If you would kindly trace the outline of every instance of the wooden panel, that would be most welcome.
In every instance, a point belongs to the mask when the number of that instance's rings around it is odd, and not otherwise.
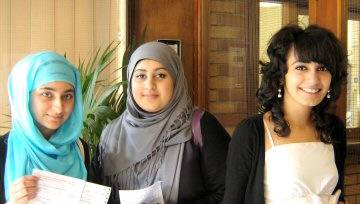
[[[134,22],[133,23],[135,36],[139,39],[143,29],[147,26],[146,41],[150,41],[158,39],[180,39],[182,44],[181,51],[182,56],[181,56],[185,71],[185,73],[188,83],[190,94],[193,99],[194,93],[193,79],[194,71],[194,22],[194,4],[193,0],[184,0],[180,1],[176,0],[140,0],[133,2]]]
[[[282,5],[282,25],[294,24],[297,25],[298,23],[298,8],[296,2],[283,2]]]
[[[31,13],[30,17],[31,21],[31,27],[30,31],[31,37],[31,52],[42,50],[54,50],[54,11],[55,13],[54,6],[54,0],[31,0]]]
[[[93,50],[94,34],[94,15],[93,11],[94,7],[94,3],[93,0],[75,0],[75,58],[76,60],[80,58],[83,59],[86,57],[89,57]]]
[[[60,1],[55,1],[55,49],[58,53],[62,54],[66,53],[67,58],[73,62],[77,62],[77,59],[75,59],[75,45],[74,26],[75,22],[74,21],[75,16],[74,11],[74,0],[62,0]]]
[[[241,113],[245,113],[249,116],[253,115],[257,113],[257,109],[256,92],[258,87],[259,75],[258,76],[259,70],[259,66],[258,62],[259,56],[259,20],[258,22],[259,16],[259,1],[247,0],[244,8],[249,8],[244,11],[248,12],[247,18],[245,19],[245,23],[247,27],[246,32],[245,38],[245,42],[250,42],[246,44],[246,64],[245,69],[246,69],[244,74],[238,77],[240,81],[246,81],[246,88],[247,92],[246,94],[247,106],[247,110]],[[242,79],[242,76],[246,76],[246,79]]]
[[[30,37],[31,23],[30,19],[31,15],[30,8],[30,0],[12,0],[11,3],[11,9],[10,7],[11,13],[11,36],[9,40],[11,41],[11,65],[12,65],[30,52],[30,41],[31,41]]]
[[[208,107],[207,102],[211,95],[207,93],[208,72],[206,66],[208,64],[207,59],[207,54],[208,46],[206,42],[208,36],[208,32],[206,32],[206,28],[207,24],[209,18],[207,10],[209,9],[207,1],[200,0],[196,0],[194,3],[194,21],[195,25],[194,30],[194,74],[194,89],[193,87],[194,93],[194,105],[204,108]]]
[[[0,3],[0,52],[0,108],[0,113],[7,114],[9,113],[8,99],[7,88],[7,78],[9,73],[11,69],[10,59],[11,47],[9,39],[11,35],[10,24],[10,10],[11,0],[2,0]],[[6,125],[4,122],[10,119],[0,114],[0,126]],[[0,135],[3,135],[8,129],[0,129]]]

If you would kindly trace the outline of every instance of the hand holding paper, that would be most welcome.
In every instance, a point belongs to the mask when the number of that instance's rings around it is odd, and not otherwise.
[[[58,204],[62,203],[73,204],[85,203],[90,204],[107,203],[111,190],[111,188],[87,182],[83,180],[53,173],[39,170],[34,170],[32,174],[39,178],[38,183],[38,192],[35,198],[28,203],[33,204]]]

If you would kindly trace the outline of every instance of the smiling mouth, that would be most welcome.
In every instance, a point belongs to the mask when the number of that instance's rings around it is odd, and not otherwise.
[[[299,89],[306,93],[311,94],[315,94],[320,92],[321,90],[322,89],[318,89],[306,88],[301,88]]]

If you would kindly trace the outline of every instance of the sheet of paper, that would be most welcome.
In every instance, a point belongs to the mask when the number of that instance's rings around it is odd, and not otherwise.
[[[85,181],[78,179],[49,172],[45,171],[38,170],[34,170],[32,175],[39,177],[38,186],[38,192],[35,198],[28,203],[33,204],[58,204],[63,203],[76,204],[80,203],[81,196],[85,185]]]
[[[80,204],[106,204],[109,198],[111,192],[111,188],[106,186],[99,185],[94,183],[86,182],[84,188],[80,202]]]
[[[61,204],[65,203],[72,204],[90,204],[107,203],[111,190],[111,188],[95,184],[79,179],[71,177],[40,170],[34,170],[33,175],[39,176],[38,187],[38,192],[35,198],[28,203],[33,204]]]
[[[121,204],[164,204],[164,203],[161,186],[161,181],[157,181],[159,182],[156,182],[152,185],[146,188],[137,190],[119,190],[119,195]]]

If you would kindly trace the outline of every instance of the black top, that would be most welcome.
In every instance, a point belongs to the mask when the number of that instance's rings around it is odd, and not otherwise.
[[[178,203],[184,203],[189,204],[194,203],[203,204],[221,203],[225,189],[226,159],[230,137],[226,131],[217,120],[214,116],[207,112],[206,111],[200,121],[203,138],[203,145],[201,148],[194,144],[192,140],[186,142],[183,154],[182,167],[181,167],[179,187]],[[106,185],[101,180],[102,171],[97,152],[91,164],[90,174],[97,183]],[[109,203],[119,203],[118,193],[117,189],[113,189]]]
[[[7,145],[8,133],[3,136],[0,136],[0,204],[4,203],[6,202],[5,197],[4,180],[5,166],[7,151]],[[86,142],[80,138],[81,141],[84,148],[84,156],[86,169],[88,170],[89,168],[90,161],[89,148]]]
[[[265,154],[265,148],[263,115],[257,115],[243,121],[237,126],[229,146],[229,150],[227,162],[226,189],[223,202],[225,204],[233,204],[254,203],[258,204],[265,203],[264,196],[264,176]],[[346,130],[344,125],[339,118],[333,115],[329,115],[333,124],[329,127],[333,128],[333,133],[332,137],[337,141],[333,143],[335,158],[335,162],[337,167],[339,178],[337,185],[334,192],[338,189],[341,189],[340,201],[344,201],[344,168],[346,152]]]

